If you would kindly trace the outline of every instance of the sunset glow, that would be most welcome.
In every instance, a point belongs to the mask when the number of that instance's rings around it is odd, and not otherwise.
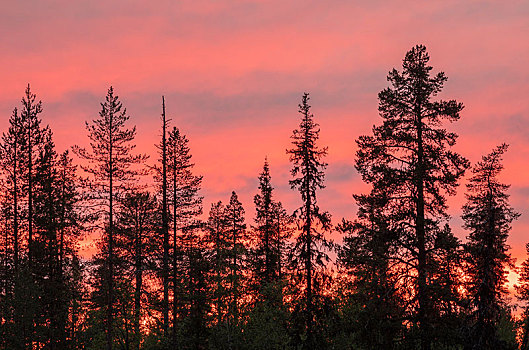
[[[355,212],[351,195],[362,190],[362,184],[353,166],[356,137],[370,131],[371,125],[379,123],[377,93],[387,85],[385,77],[390,69],[398,67],[405,51],[418,42],[428,46],[434,68],[445,72],[449,78],[442,97],[459,99],[465,106],[461,120],[451,128],[460,135],[456,149],[473,162],[502,141],[512,145],[505,158],[504,182],[511,184],[512,205],[523,213],[528,206],[529,172],[525,171],[528,157],[529,91],[529,44],[527,40],[529,6],[523,1],[456,2],[450,1],[424,4],[415,2],[375,2],[364,3],[328,2],[220,1],[213,4],[207,1],[159,2],[154,6],[138,1],[74,3],[65,1],[33,2],[31,14],[23,15],[26,4],[11,3],[3,12],[1,37],[3,76],[0,92],[0,108],[4,115],[0,127],[7,128],[7,118],[28,83],[44,103],[43,121],[52,127],[59,150],[87,142],[84,122],[95,118],[107,88],[113,84],[138,129],[137,148],[150,155],[153,163],[160,128],[161,94],[166,96],[168,117],[188,135],[198,172],[205,175],[203,192],[207,203],[224,199],[235,189],[249,212],[257,184],[257,176],[265,156],[269,157],[274,185],[287,208],[294,208],[298,197],[288,187],[288,160],[285,150],[289,145],[289,134],[297,124],[297,102],[303,90],[311,93],[314,113],[321,127],[321,143],[329,146],[327,187],[319,196],[324,208],[332,208],[334,219],[353,218]],[[514,225],[510,240],[514,255],[522,260],[529,227],[529,216],[523,215]],[[452,201],[451,214],[457,219],[463,198],[460,194]],[[464,238],[464,233],[457,223],[453,228]],[[400,8],[410,8],[406,14]]]
[[[389,86],[386,76],[393,67],[400,70],[405,53],[416,44],[426,45],[435,72],[444,71],[448,78],[440,97],[464,103],[460,121],[445,126],[459,135],[455,150],[474,164],[502,142],[511,145],[503,160],[504,168],[500,180],[510,185],[510,204],[522,215],[513,223],[508,242],[517,265],[526,259],[525,245],[529,240],[529,3],[521,0],[505,1],[358,1],[196,0],[148,2],[136,0],[96,1],[32,1],[5,2],[0,13],[0,64],[3,68],[0,89],[0,130],[6,131],[13,108],[18,106],[27,84],[43,103],[42,121],[51,127],[58,151],[89,145],[85,122],[96,119],[108,88],[112,85],[131,118],[129,123],[137,128],[135,152],[149,154],[148,165],[154,165],[159,157],[155,145],[161,141],[161,98],[165,97],[169,125],[178,127],[188,138],[196,174],[204,176],[201,193],[204,197],[204,220],[212,203],[229,200],[235,190],[246,212],[246,222],[250,224],[255,213],[253,198],[258,190],[258,178],[266,156],[269,162],[274,195],[290,213],[300,205],[300,195],[289,187],[291,165],[286,150],[291,147],[291,133],[299,124],[298,104],[303,93],[309,91],[312,110],[321,130],[319,144],[328,148],[325,188],[318,192],[318,205],[332,214],[332,224],[356,217],[357,209],[352,196],[370,190],[354,167],[357,137],[371,133],[373,125],[380,125],[378,92]],[[451,228],[462,241],[467,237],[461,217],[468,171],[456,194],[448,200]],[[84,240],[81,255],[88,260],[96,252],[93,235]],[[511,292],[518,276],[511,271],[508,278]],[[333,231],[331,239],[340,244],[343,236]],[[150,175],[141,181],[152,186]],[[81,164],[82,160],[74,157],[74,163]]]

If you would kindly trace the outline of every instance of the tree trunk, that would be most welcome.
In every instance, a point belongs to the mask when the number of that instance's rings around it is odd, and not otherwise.
[[[177,286],[177,210],[176,206],[177,194],[176,186],[177,182],[176,174],[177,170],[174,162],[172,170],[173,174],[173,333],[173,348],[176,348],[177,339],[176,335],[177,321],[177,293],[178,295]]]
[[[428,312],[429,306],[429,302],[427,292],[427,268],[425,222],[424,182],[424,154],[422,132],[422,118],[419,105],[416,110],[417,144],[418,148],[417,157],[417,163],[416,186],[417,188],[416,229],[418,249],[418,300],[419,306],[418,315],[418,319],[420,330],[421,350],[430,350],[431,346],[429,336]]]
[[[162,307],[163,311],[163,326],[164,336],[168,338],[169,310],[169,270],[168,266],[169,252],[169,234],[167,206],[167,163],[166,128],[165,99],[163,95],[162,97],[162,219],[163,241],[163,260],[162,264],[163,292],[163,303]]]
[[[28,191],[28,260],[30,271],[32,266],[33,258],[33,189],[32,166],[32,134],[31,115],[31,110],[29,107],[27,112],[29,120],[28,133]]]
[[[134,336],[135,340],[134,343],[137,350],[141,349],[140,348],[140,342],[141,338],[140,331],[140,320],[141,302],[142,278],[142,246],[141,223],[137,223],[136,232],[136,236],[135,269],[136,269],[135,274],[136,283],[134,295]]]
[[[113,344],[113,153],[112,131],[113,123],[113,113],[110,111],[109,146],[109,215],[108,238],[108,289],[107,312],[107,349],[112,350]]]
[[[305,152],[305,176],[307,177],[305,180],[305,197],[306,201],[305,205],[306,217],[306,223],[304,228],[304,232],[306,241],[306,256],[305,260],[306,278],[307,279],[306,284],[307,320],[306,319],[307,327],[307,349],[312,350],[313,348],[313,317],[312,273],[311,249],[312,245],[312,237],[311,228],[312,224],[311,220],[312,216],[312,202],[309,179],[312,170],[309,167],[309,158],[308,149]],[[309,137],[306,129],[305,140],[308,140]],[[306,114],[304,118],[308,119],[308,114]]]
[[[14,148],[13,175],[13,226],[14,244],[14,262],[15,276],[19,275],[18,274],[19,260],[19,249],[18,226],[18,167],[17,162],[19,154],[17,153],[19,140],[18,139],[18,129],[15,133]],[[15,116],[16,120],[19,118]]]
[[[232,281],[232,293],[233,293],[232,312],[234,321],[234,325],[236,325],[238,320],[238,312],[237,308],[238,298],[237,291],[238,287],[237,282],[237,245],[237,241],[236,224],[234,219],[232,228],[233,230],[233,258]],[[233,214],[235,218],[235,213],[233,213]]]

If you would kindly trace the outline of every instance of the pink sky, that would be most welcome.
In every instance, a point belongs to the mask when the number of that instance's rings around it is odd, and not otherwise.
[[[456,149],[473,162],[503,141],[512,145],[505,158],[503,180],[511,185],[511,203],[523,216],[514,224],[509,242],[519,263],[525,258],[524,244],[529,241],[529,56],[529,3],[525,1],[301,1],[110,1],[31,1],[4,4],[0,13],[0,63],[3,68],[0,89],[1,130],[5,130],[12,108],[17,106],[28,81],[44,104],[43,121],[51,125],[59,149],[87,142],[84,121],[95,118],[108,87],[112,84],[138,128],[138,149],[154,156],[159,130],[161,95],[166,95],[168,116],[188,136],[198,173],[204,174],[205,211],[214,200],[228,201],[232,189],[239,193],[250,219],[254,212],[252,198],[257,190],[257,178],[265,156],[269,157],[276,195],[290,209],[295,209],[299,195],[288,188],[290,166],[284,149],[291,147],[289,137],[299,121],[297,106],[304,91],[311,92],[313,111],[321,127],[321,145],[329,146],[327,188],[320,193],[321,208],[332,212],[334,221],[355,216],[352,194],[365,188],[353,166],[356,137],[370,132],[371,126],[380,122],[377,111],[377,93],[387,85],[386,74],[394,67],[399,68],[406,51],[418,42],[427,45],[435,71],[443,70],[449,78],[441,97],[455,98],[466,105],[461,120],[449,128],[461,135]],[[460,218],[464,187],[460,187],[459,195],[450,201],[453,227],[460,238],[465,237]]]

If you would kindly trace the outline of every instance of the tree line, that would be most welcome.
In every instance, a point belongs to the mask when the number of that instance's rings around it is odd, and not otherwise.
[[[244,208],[235,191],[223,201],[214,202],[204,217],[201,190],[203,177],[195,172],[188,137],[166,117],[164,97],[160,122],[161,135],[154,164],[134,148],[136,129],[130,125],[128,113],[111,86],[96,119],[86,122],[89,147],[75,146],[61,153],[54,146],[52,129],[41,121],[42,104],[27,85],[20,107],[14,108],[0,142],[0,233],[0,349],[376,349],[529,349],[529,259],[520,266],[516,292],[523,313],[516,317],[507,292],[507,273],[515,267],[506,242],[512,223],[520,214],[509,205],[508,185],[499,181],[506,144],[498,145],[474,165],[453,149],[458,137],[445,126],[460,119],[462,102],[437,99],[448,77],[442,72],[433,73],[426,48],[419,44],[406,53],[401,69],[388,72],[389,86],[378,94],[379,118],[371,133],[357,138],[354,165],[370,190],[353,196],[358,208],[355,218],[334,223],[317,193],[324,188],[327,148],[319,144],[319,127],[311,110],[309,94],[303,94],[299,107],[300,124],[291,135],[291,148],[287,150],[291,165],[290,187],[299,193],[299,207],[293,212],[287,211],[275,194],[268,159],[264,161],[252,210]],[[471,173],[466,185],[466,201],[461,212],[467,235],[465,242],[455,237],[449,224],[447,198],[454,195],[465,174]],[[97,235],[97,253],[90,259],[80,257],[80,245],[88,235]],[[342,233],[343,240],[340,244],[329,239],[332,232]],[[146,186],[143,176],[153,176],[154,185]]]

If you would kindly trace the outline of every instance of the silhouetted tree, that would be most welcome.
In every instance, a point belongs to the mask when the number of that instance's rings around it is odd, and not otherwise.
[[[245,245],[247,238],[245,219],[245,212],[234,190],[231,195],[229,204],[225,208],[224,220],[226,225],[226,234],[230,244],[228,254],[229,252],[229,296],[230,300],[229,303],[228,322],[229,332],[236,338],[239,334],[239,309],[242,299],[243,278],[246,271],[246,258],[247,250]],[[238,348],[238,338],[229,340],[235,343],[235,347]]]
[[[228,235],[227,224],[225,217],[225,207],[221,201],[212,204],[209,212],[208,219],[205,225],[205,241],[208,248],[209,256],[211,267],[210,273],[211,303],[214,321],[211,334],[209,341],[213,348],[229,348],[227,333],[229,334],[227,329],[229,313],[228,308],[230,304],[230,286],[229,282],[231,237]]]
[[[462,106],[454,101],[442,102],[429,101],[441,88],[446,79],[442,73],[430,79],[429,73],[432,68],[426,65],[429,59],[424,47],[418,46],[407,53],[404,61],[402,74],[393,69],[388,78],[393,83],[393,89],[389,88],[379,94],[380,104],[379,109],[384,120],[384,125],[374,128],[374,137],[361,137],[358,141],[359,146],[357,167],[367,181],[379,187],[391,188],[394,195],[391,199],[401,204],[394,206],[408,222],[410,230],[404,232],[404,240],[411,241],[411,258],[416,269],[418,278],[416,288],[418,303],[417,319],[421,328],[423,348],[429,347],[431,330],[425,331],[432,318],[431,286],[427,286],[427,276],[434,272],[431,265],[432,257],[426,253],[434,252],[427,247],[439,231],[435,227],[435,219],[442,218],[445,200],[440,190],[444,190],[451,194],[466,165],[466,160],[445,149],[454,144],[456,136],[436,127],[442,118],[456,121]]]
[[[247,322],[244,326],[244,343],[248,348],[271,349],[285,348],[289,341],[288,330],[288,311],[284,301],[283,290],[286,284],[281,272],[281,265],[287,245],[286,239],[291,236],[291,217],[287,215],[286,211],[279,202],[274,199],[268,160],[264,160],[263,170],[259,176],[259,193],[254,196],[254,200],[256,211],[254,219],[255,224],[251,231],[251,246],[248,259],[251,270],[249,293],[248,298],[252,300],[247,317]]]
[[[39,316],[39,291],[34,278],[33,264],[35,252],[34,241],[34,216],[35,178],[36,174],[35,163],[43,145],[42,138],[47,129],[41,127],[41,121],[39,115],[42,111],[42,103],[36,100],[36,95],[32,93],[28,83],[22,101],[22,108],[14,111],[10,121],[10,129],[3,135],[2,154],[2,169],[10,197],[11,204],[6,207],[6,214],[12,217],[13,241],[13,268],[12,289],[11,299],[13,316],[12,342],[10,346],[19,349],[36,340],[36,324],[40,323]]]
[[[50,348],[55,348],[62,345],[65,335],[63,334],[65,326],[66,311],[64,307],[68,304],[65,301],[66,289],[59,278],[58,264],[59,254],[58,226],[59,212],[58,204],[59,194],[59,188],[55,186],[58,177],[57,168],[57,157],[52,139],[51,131],[48,130],[42,137],[42,150],[34,161],[35,174],[33,181],[33,204],[35,211],[33,215],[33,252],[32,275],[36,283],[39,302],[38,309],[34,322],[36,332],[34,341],[39,344],[46,344],[48,339]],[[44,334],[46,327],[49,333]]]
[[[146,159],[146,155],[132,155],[131,153],[135,146],[132,142],[136,133],[135,127],[128,129],[125,124],[130,119],[118,98],[114,93],[114,89],[110,87],[105,98],[105,102],[100,104],[102,108],[99,114],[99,119],[95,119],[90,123],[86,122],[91,151],[75,145],[74,152],[81,158],[87,161],[88,165],[82,165],[81,168],[90,175],[88,182],[89,187],[92,192],[92,197],[103,209],[99,213],[105,216],[104,230],[106,235],[106,246],[105,272],[103,275],[105,279],[104,287],[106,291],[106,329],[107,349],[111,350],[113,342],[113,329],[114,259],[114,206],[118,204],[116,200],[127,187],[128,182],[132,181],[140,172],[132,166],[141,163]]]
[[[252,264],[256,278],[256,283],[261,286],[269,283],[277,279],[279,259],[278,243],[276,243],[277,235],[277,221],[275,219],[276,213],[274,212],[276,208],[273,196],[273,188],[271,184],[271,179],[268,161],[265,159],[263,170],[259,176],[259,188],[260,192],[254,196],[254,201],[256,209],[255,221],[256,225],[254,229],[255,232]]]
[[[192,296],[201,297],[192,294],[199,291],[193,289],[199,281],[190,279],[191,270],[200,266],[190,266],[192,257],[200,259],[196,263],[201,264],[201,258],[197,255],[194,247],[200,243],[197,234],[197,230],[200,226],[198,216],[202,214],[202,198],[199,193],[201,187],[202,177],[193,174],[194,165],[191,161],[192,157],[186,136],[182,134],[178,128],[174,127],[168,135],[167,146],[168,189],[171,193],[169,204],[172,216],[172,226],[173,230],[172,245],[173,317],[173,347],[176,347],[179,310],[179,304],[185,309],[189,308],[185,299]],[[187,328],[188,336],[192,335],[194,339],[198,339],[197,330]],[[201,323],[202,319],[193,321]],[[200,317],[197,313],[193,316]]]
[[[24,339],[19,336],[22,332],[20,320],[21,311],[14,302],[18,293],[17,285],[20,269],[21,252],[22,240],[20,226],[21,199],[24,195],[23,188],[23,174],[25,170],[22,159],[24,132],[21,118],[16,107],[9,119],[9,129],[2,134],[2,141],[0,145],[0,166],[2,177],[2,226],[3,230],[2,239],[2,272],[0,279],[2,283],[0,291],[0,317],[3,321],[0,327],[0,346],[6,348],[10,346],[16,349],[22,348]]]
[[[439,221],[446,218],[446,194],[453,195],[458,182],[468,165],[467,160],[451,150],[457,139],[457,135],[441,128],[442,120],[457,121],[463,105],[454,100],[444,101],[431,101],[441,90],[447,79],[443,72],[431,77],[432,67],[428,65],[429,57],[424,46],[418,45],[407,52],[403,62],[403,71],[392,70],[387,77],[392,86],[379,92],[379,111],[383,121],[382,125],[374,127],[372,136],[361,136],[357,141],[358,146],[356,166],[365,181],[378,188],[386,188],[391,195],[389,199],[393,213],[391,214],[402,228],[400,242],[406,254],[406,264],[410,264],[413,273],[409,274],[413,281],[413,292],[417,302],[412,318],[418,325],[420,330],[420,346],[422,350],[430,349],[432,342],[432,313],[434,309],[429,279],[432,272],[430,260],[436,248],[434,244]]]
[[[22,188],[21,183],[22,172],[26,169],[21,169],[22,165],[21,159],[23,150],[24,127],[20,116],[16,107],[9,120],[10,125],[8,131],[2,135],[0,164],[2,168],[6,189],[10,194],[7,196],[9,205],[6,209],[6,219],[12,222],[10,225],[13,237],[12,249],[13,253],[13,265],[15,274],[18,270],[20,255],[19,217],[20,197]]]
[[[34,191],[33,187],[34,177],[34,165],[35,159],[39,151],[42,139],[43,131],[40,125],[41,121],[38,115],[42,112],[42,101],[36,101],[36,95],[32,94],[29,83],[25,91],[25,95],[22,99],[21,120],[25,135],[23,144],[24,146],[25,165],[27,168],[26,174],[27,178],[26,182],[27,190],[27,219],[28,241],[28,264],[31,269],[33,250],[33,203]]]
[[[509,247],[506,243],[512,222],[519,216],[512,208],[508,202],[509,197],[507,193],[509,186],[500,182],[498,176],[503,168],[501,161],[504,153],[507,149],[507,145],[502,144],[476,164],[472,170],[472,175],[467,186],[467,202],[463,208],[463,218],[466,229],[471,230],[465,247],[468,255],[468,268],[467,273],[470,279],[470,285],[469,289],[474,307],[474,322],[471,340],[473,349],[501,349],[508,348],[502,342],[498,333],[498,324],[504,303],[503,297],[507,293],[506,286],[507,268],[513,267],[513,261],[508,251]]]
[[[316,144],[319,137],[319,125],[314,122],[314,115],[310,112],[309,99],[309,94],[305,93],[299,106],[299,112],[302,116],[299,128],[294,130],[291,137],[294,148],[287,151],[293,164],[291,174],[294,179],[289,181],[291,188],[300,191],[303,204],[293,215],[298,218],[301,231],[296,240],[291,261],[304,284],[305,290],[304,304],[306,340],[303,345],[307,350],[316,348],[313,337],[314,311],[313,298],[315,291],[313,287],[315,269],[323,266],[328,257],[324,250],[332,247],[331,243],[323,234],[331,229],[330,213],[320,211],[317,201],[316,194],[317,190],[324,188],[324,170],[327,165],[323,160],[328,148],[319,148]]]
[[[164,96],[162,96],[162,137],[161,144],[157,146],[161,154],[161,179],[159,179],[161,183],[162,207],[162,223],[163,245],[162,268],[163,292],[163,302],[162,306],[163,320],[163,326],[164,336],[168,338],[169,312],[169,248],[169,227],[167,191],[167,126],[168,122],[166,118],[165,101]]]
[[[34,163],[35,170],[34,183],[34,258],[32,275],[36,282],[38,294],[38,317],[35,321],[36,333],[35,341],[43,346],[53,349],[67,347],[69,326],[68,321],[70,307],[77,292],[73,289],[72,263],[77,257],[78,242],[82,231],[85,218],[79,207],[81,198],[77,188],[77,181],[76,170],[67,152],[57,155],[50,128],[42,132],[41,149]]]
[[[228,250],[229,244],[226,233],[226,224],[224,218],[224,214],[225,206],[219,201],[211,205],[205,229],[205,238],[208,244],[211,256],[210,257],[212,265],[212,289],[212,293],[215,317],[217,325],[221,324],[223,320],[225,311],[225,285],[224,280],[227,269],[228,260]]]
[[[396,349],[403,331],[403,320],[405,313],[403,305],[403,297],[399,288],[399,279],[407,266],[401,264],[398,254],[398,245],[399,229],[397,225],[392,225],[393,221],[390,217],[388,207],[388,194],[385,188],[373,188],[369,195],[354,195],[359,208],[357,221],[352,222],[344,220],[338,227],[339,231],[346,234],[343,247],[338,252],[339,261],[352,278],[350,295],[343,295],[348,306],[344,308],[353,322],[348,332],[353,334],[357,345],[364,349]]]
[[[20,108],[14,108],[0,142],[0,350],[50,349],[123,350],[209,349],[230,350],[259,349],[413,349],[422,350],[529,349],[529,258],[521,265],[517,296],[523,308],[522,317],[514,316],[507,295],[507,273],[515,268],[506,242],[513,222],[520,215],[509,205],[508,186],[499,181],[506,144],[498,147],[476,164],[472,171],[462,217],[469,235],[463,244],[449,226],[447,197],[453,195],[470,162],[453,150],[458,136],[445,129],[445,123],[459,120],[462,103],[437,99],[447,79],[444,73],[433,74],[426,48],[419,44],[406,53],[401,70],[393,69],[388,75],[389,87],[378,93],[381,122],[370,134],[358,138],[355,166],[370,190],[354,196],[358,216],[336,226],[345,236],[343,245],[337,252],[338,264],[329,263],[335,245],[329,238],[332,229],[330,213],[320,209],[319,190],[324,188],[327,148],[319,145],[320,130],[312,113],[307,92],[299,105],[300,123],[291,136],[292,146],[286,151],[292,164],[289,186],[301,195],[300,206],[289,216],[273,187],[267,158],[259,175],[252,227],[247,229],[244,207],[234,190],[227,205],[213,202],[206,221],[201,221],[203,198],[200,194],[203,177],[196,174],[187,137],[177,127],[169,127],[163,95],[157,163],[153,166],[154,182],[139,183],[147,156],[134,153],[135,127],[127,127],[129,116],[110,86],[97,118],[87,124],[89,147],[73,146],[86,177],[80,178],[68,152],[58,153],[51,130],[41,122],[42,104],[27,85]],[[92,257],[80,256],[83,248],[97,248]],[[99,240],[87,235],[93,232],[100,233]]]

